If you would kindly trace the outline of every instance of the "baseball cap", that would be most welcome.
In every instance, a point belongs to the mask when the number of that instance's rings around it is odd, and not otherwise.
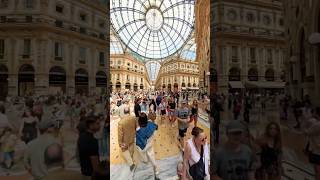
[[[227,133],[238,132],[245,132],[245,128],[246,129],[244,125],[238,120],[233,120],[227,124],[226,127],[226,131]]]
[[[58,125],[57,120],[55,119],[46,119],[48,120],[44,120],[40,121],[39,125],[39,129],[41,130],[45,130],[51,127],[57,127]]]

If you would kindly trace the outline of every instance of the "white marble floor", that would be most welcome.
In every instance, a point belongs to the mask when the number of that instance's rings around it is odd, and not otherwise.
[[[131,172],[129,166],[125,164],[117,165],[112,165],[110,168],[110,178],[113,180],[154,180],[155,178],[153,170],[151,163],[142,163],[140,164],[139,164],[134,172]],[[177,178],[177,169],[175,168],[180,161],[182,161],[182,157],[183,156],[179,155],[174,157],[166,158],[156,161],[158,165],[160,174],[159,172],[158,178],[161,180],[176,180]]]

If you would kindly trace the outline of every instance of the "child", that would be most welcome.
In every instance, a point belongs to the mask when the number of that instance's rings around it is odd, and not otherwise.
[[[3,163],[4,168],[10,169],[13,165],[14,161],[14,154],[15,144],[17,143],[18,139],[16,135],[13,132],[11,128],[6,128],[1,138],[0,139],[1,148],[0,148],[2,153],[1,162],[2,163]]]

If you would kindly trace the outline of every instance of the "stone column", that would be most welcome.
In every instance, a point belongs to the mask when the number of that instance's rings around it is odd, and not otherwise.
[[[70,44],[66,45],[66,46],[68,50],[67,53],[65,51],[65,57],[66,67],[65,71],[66,69],[66,93],[68,96],[72,96],[75,95],[75,60],[75,45],[73,44]]]
[[[50,63],[46,57],[48,56],[46,52],[47,52],[47,40],[43,39],[35,39],[36,43],[34,43],[38,46],[32,46],[37,48],[32,49],[32,55],[35,60],[35,65],[34,63],[35,71],[35,80],[34,78],[35,84],[35,94],[38,95],[46,95],[50,92],[48,92],[49,84],[49,67]]]
[[[20,65],[18,61],[18,53],[17,48],[18,50],[17,40],[12,38],[13,39],[9,39],[8,41],[11,46],[9,46],[9,48],[11,47],[10,51],[11,52],[7,51],[8,55],[8,59],[12,60],[8,62],[8,95],[11,96],[17,96],[18,94],[18,76]]]
[[[95,77],[97,69],[97,65],[96,50],[92,49],[87,49],[89,50],[88,53],[87,57],[90,57],[86,59],[88,66],[88,70],[87,68],[89,79],[88,77],[89,94],[91,95],[95,93],[96,93],[96,79]]]

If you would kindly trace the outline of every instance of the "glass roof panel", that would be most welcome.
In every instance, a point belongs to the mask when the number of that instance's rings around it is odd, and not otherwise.
[[[117,36],[115,36],[115,34],[110,31],[110,54],[124,54],[123,46],[122,45]]]
[[[111,18],[111,22],[114,29],[117,34],[127,48],[141,56],[145,59],[163,59],[179,52],[190,36],[194,29],[194,8],[195,0],[111,0],[110,6]]]
[[[194,61],[195,61],[196,57],[196,48],[197,48],[194,36],[193,36],[183,48],[180,53],[180,58],[187,60]]]
[[[160,69],[160,65],[161,66],[159,62],[155,61],[149,61],[146,63],[146,67],[149,77],[149,79],[152,81],[156,80],[158,74]]]

